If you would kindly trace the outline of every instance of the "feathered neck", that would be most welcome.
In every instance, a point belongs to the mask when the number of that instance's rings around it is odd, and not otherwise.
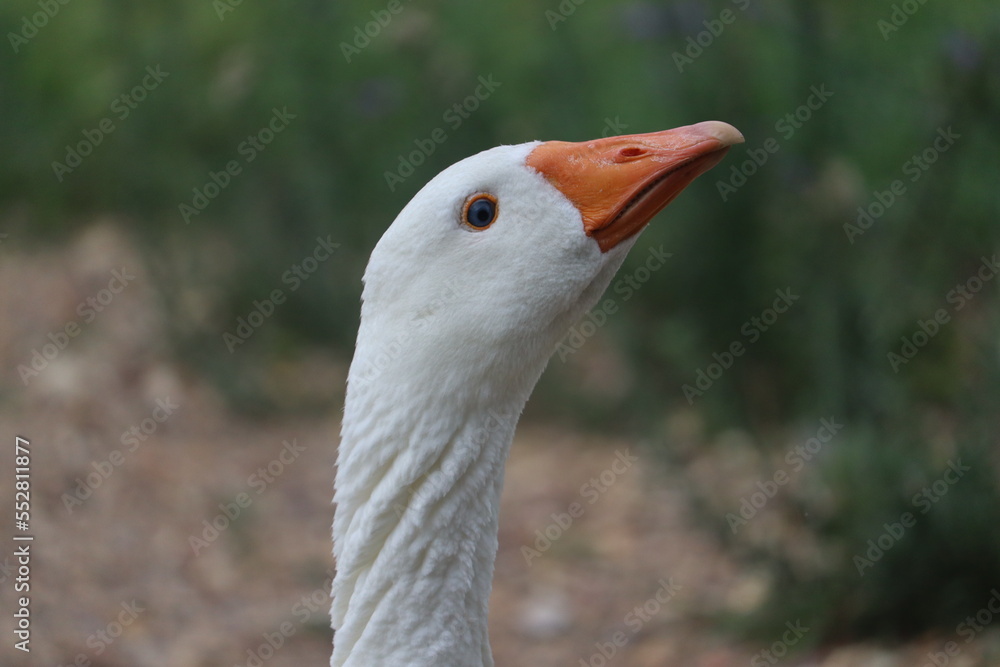
[[[507,378],[498,386],[485,378],[498,379],[485,368],[413,359],[434,353],[418,341],[405,341],[386,354],[388,341],[363,325],[350,373],[336,477],[334,539],[337,574],[333,585],[334,667],[427,666],[460,665],[464,667],[493,666],[487,631],[487,611],[497,547],[498,511],[506,459],[520,412],[548,358],[519,360],[522,371],[513,383]]]

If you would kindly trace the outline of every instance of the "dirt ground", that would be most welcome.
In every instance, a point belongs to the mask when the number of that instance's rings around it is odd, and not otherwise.
[[[163,350],[161,313],[138,256],[112,227],[98,226],[60,249],[21,253],[10,240],[0,248],[0,436],[3,440],[0,575],[3,605],[0,664],[110,667],[260,665],[325,665],[330,657],[328,590],[333,568],[330,543],[332,481],[340,413],[254,422],[229,412],[217,393],[191,372],[170,363]],[[770,592],[768,579],[743,567],[694,522],[676,472],[663,472],[637,442],[599,438],[538,423],[521,425],[507,469],[490,624],[497,666],[725,667],[743,665],[923,667],[951,636],[929,636],[908,646],[862,645],[812,648],[769,659],[760,652],[771,646],[740,643],[718,630],[712,618],[720,612],[752,613]],[[30,655],[15,649],[14,624],[16,565],[12,504],[15,435],[29,439],[31,455]],[[347,363],[318,353],[263,371],[289,393],[341,392]],[[953,667],[1000,664],[1000,633],[987,630],[946,662]],[[88,322],[78,306],[107,287],[122,267],[136,277]],[[73,321],[82,331],[25,381],[20,370]],[[577,502],[584,512],[564,528],[555,520]]]

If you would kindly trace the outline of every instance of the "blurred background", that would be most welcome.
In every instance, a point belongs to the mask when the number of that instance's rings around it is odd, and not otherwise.
[[[249,4],[231,0],[130,3],[40,1],[0,5],[6,47],[0,49],[0,403],[5,471],[12,470],[14,435],[30,439],[32,455],[32,653],[16,651],[8,630],[0,650],[5,665],[324,665],[329,656],[330,498],[343,388],[357,326],[362,273],[373,244],[410,197],[441,168],[496,144],[648,132],[715,118],[733,123],[747,139],[649,225],[608,293],[616,312],[596,312],[570,332],[529,403],[509,461],[490,623],[497,665],[1000,665],[1000,410],[1000,151],[1000,8],[996,3],[783,1],[467,3],[419,2]],[[628,449],[640,463],[605,480],[588,512],[548,545],[538,536]],[[14,608],[12,541],[5,539],[2,570],[4,609]],[[4,508],[13,503],[13,474],[0,480]],[[645,263],[660,248],[671,258],[653,271]],[[5,510],[4,534],[18,532]]]

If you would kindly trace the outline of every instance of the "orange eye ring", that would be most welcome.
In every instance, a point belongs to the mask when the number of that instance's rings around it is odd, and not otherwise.
[[[479,231],[487,229],[494,223],[498,216],[498,201],[494,195],[486,193],[478,193],[469,197],[463,206],[461,217],[461,222],[472,230]]]

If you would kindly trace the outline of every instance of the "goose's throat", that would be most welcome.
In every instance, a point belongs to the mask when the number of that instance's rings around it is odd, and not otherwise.
[[[489,408],[448,424],[417,418],[407,428],[381,429],[377,420],[365,422],[375,426],[367,437],[350,427],[351,414],[346,414],[337,480],[337,506],[334,530],[337,565],[333,611],[337,645],[349,646],[351,655],[378,656],[385,659],[405,657],[403,664],[426,664],[412,659],[431,634],[438,636],[430,645],[453,652],[455,657],[483,654],[483,647],[487,647],[486,614],[497,547],[498,509],[504,468],[520,407]]]

